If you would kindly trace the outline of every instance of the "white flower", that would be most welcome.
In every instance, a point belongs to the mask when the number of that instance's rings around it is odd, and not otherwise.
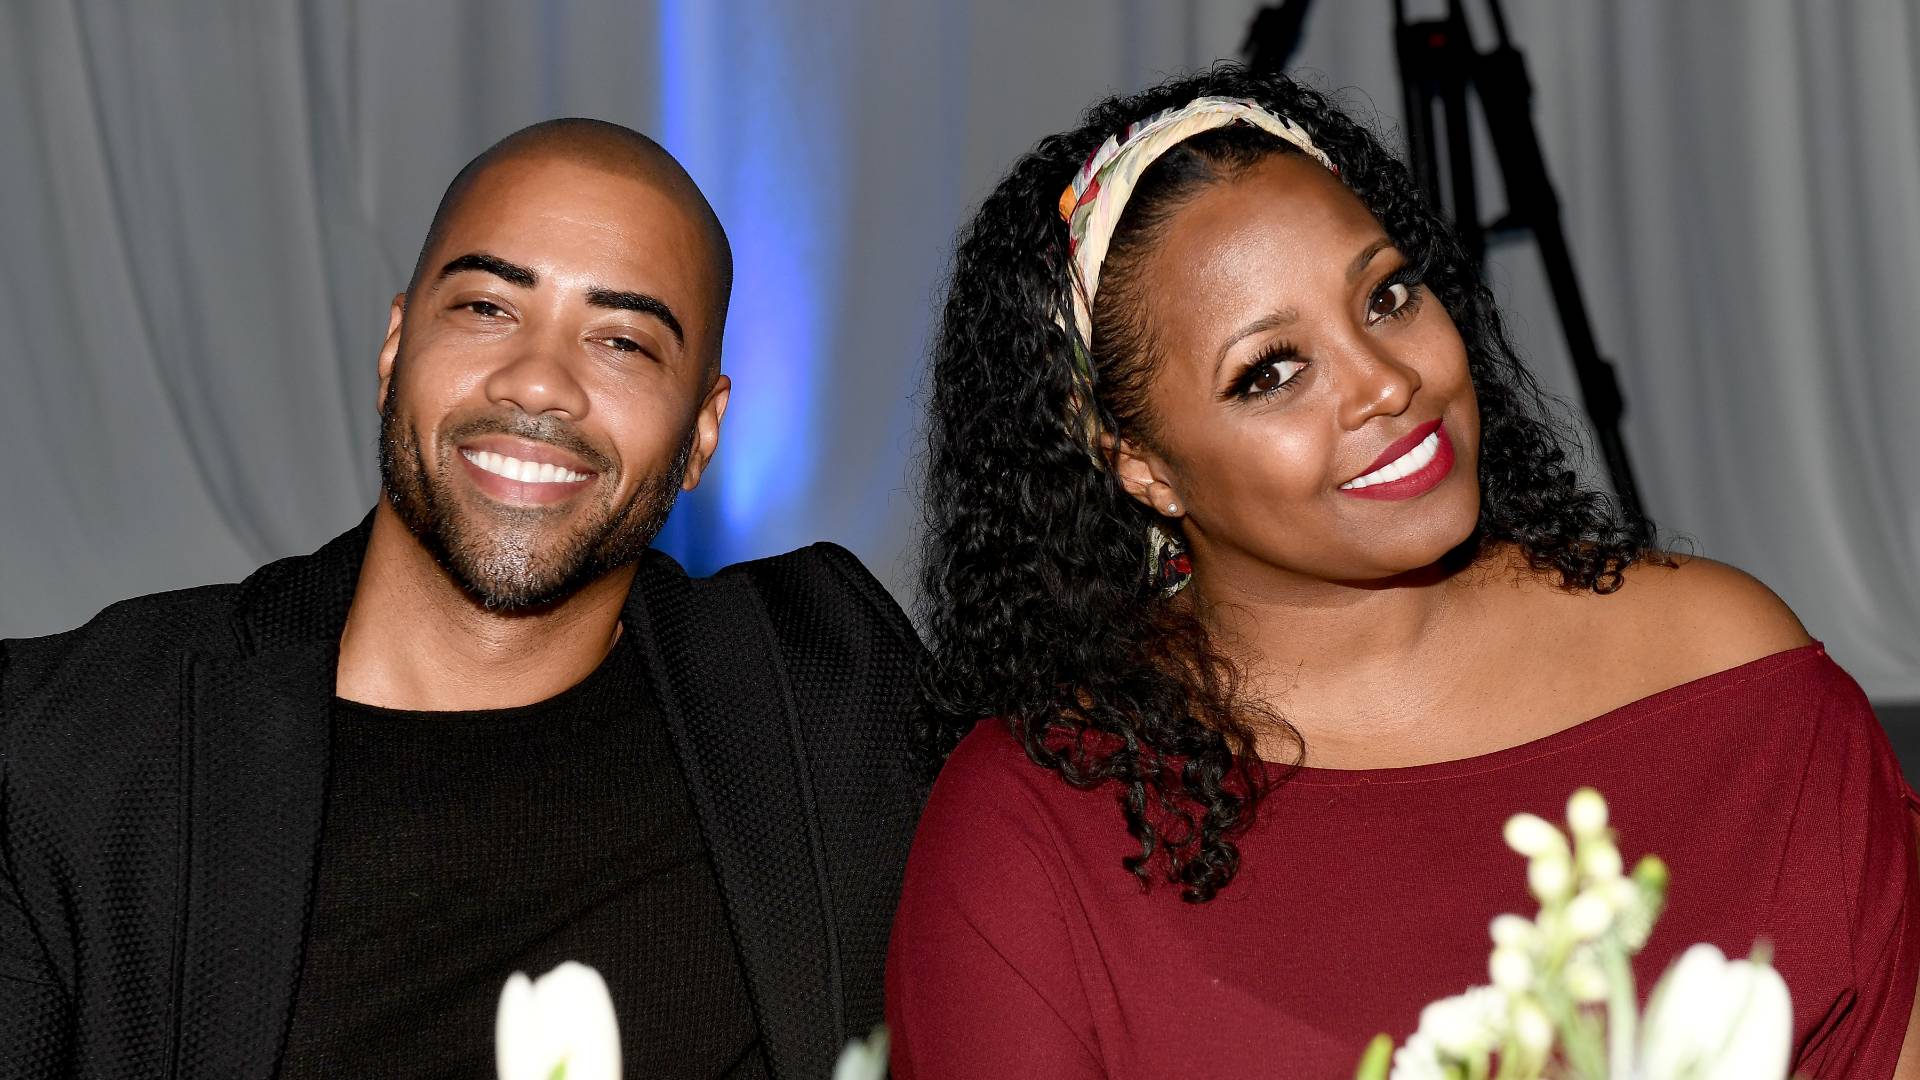
[[[616,1016],[605,982],[595,969],[569,960],[534,981],[518,971],[508,979],[501,994],[496,1021],[496,1061],[499,1080],[549,1080],[560,1075],[566,1080],[621,1080],[621,1056]]]
[[[838,1059],[831,1080],[884,1080],[887,1073],[889,1046],[889,1033],[884,1024],[875,1027],[866,1040],[855,1038],[848,1042]]]
[[[1448,1069],[1441,1063],[1440,1052],[1431,1037],[1421,1032],[1416,1032],[1393,1054],[1390,1080],[1448,1080]]]
[[[1780,975],[1766,964],[1747,960],[1728,961],[1716,946],[1701,944],[1691,947],[1662,976],[1650,1000],[1644,1026],[1638,1075],[1645,1080],[1685,1077],[1695,1080],[1783,1080],[1790,1064],[1792,1015],[1789,993]]]
[[[1506,994],[1492,987],[1474,987],[1459,995],[1438,1000],[1425,1007],[1420,1015],[1419,1032],[1428,1035],[1441,1053],[1455,1060],[1464,1060],[1489,1053],[1504,1033]]]

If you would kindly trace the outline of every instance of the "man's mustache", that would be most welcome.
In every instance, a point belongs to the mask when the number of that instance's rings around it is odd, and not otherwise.
[[[482,435],[499,434],[551,445],[574,454],[596,473],[607,474],[615,469],[614,461],[567,422],[551,416],[533,416],[517,411],[505,413],[491,413],[456,422],[442,431],[443,442],[451,445]]]

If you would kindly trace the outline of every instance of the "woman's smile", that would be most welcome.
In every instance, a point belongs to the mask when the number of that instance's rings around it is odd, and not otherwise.
[[[1442,420],[1438,418],[1420,426],[1388,447],[1364,474],[1339,486],[1341,490],[1352,497],[1379,500],[1402,500],[1422,495],[1436,487],[1451,473],[1455,460],[1455,452]]]

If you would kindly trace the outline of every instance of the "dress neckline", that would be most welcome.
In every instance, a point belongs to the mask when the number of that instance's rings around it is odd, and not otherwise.
[[[1730,686],[1765,678],[1800,664],[1827,656],[1822,642],[1815,642],[1774,653],[1658,691],[1534,740],[1479,755],[1417,765],[1356,769],[1342,769],[1306,766],[1293,768],[1281,763],[1261,762],[1268,776],[1277,779],[1285,777],[1288,785],[1333,786],[1421,783],[1452,779],[1509,768],[1549,755],[1561,753]]]

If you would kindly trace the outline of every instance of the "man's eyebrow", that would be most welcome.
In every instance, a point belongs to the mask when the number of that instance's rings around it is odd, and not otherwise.
[[[524,288],[534,288],[538,283],[538,275],[532,270],[484,252],[473,252],[456,257],[444,265],[439,272],[438,278],[443,279],[454,274],[469,271],[476,271],[491,274],[511,284]]]
[[[1362,250],[1349,265],[1346,273],[1349,280],[1357,278],[1363,273],[1368,265],[1378,253],[1392,246],[1392,241],[1388,238],[1383,236],[1375,240]]]
[[[636,312],[653,316],[665,325],[680,345],[685,346],[685,335],[681,324],[666,303],[655,297],[642,293],[595,287],[587,292],[587,302],[590,306]]]

